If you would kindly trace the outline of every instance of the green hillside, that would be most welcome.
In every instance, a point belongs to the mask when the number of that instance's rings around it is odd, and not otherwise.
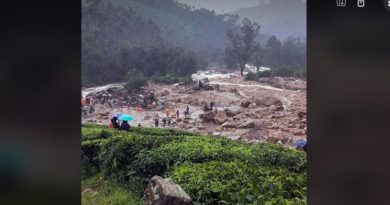
[[[131,128],[130,132],[116,131],[105,126],[91,125],[83,125],[82,130],[81,154],[82,170],[82,189],[90,188],[92,193],[83,195],[83,203],[87,204],[92,201],[96,204],[132,204],[137,204],[141,202],[142,194],[148,182],[152,176],[157,175],[170,178],[183,187],[193,200],[201,204],[306,204],[306,154],[289,148],[270,144],[251,145],[227,139],[222,137],[200,136],[183,131],[149,128]]]

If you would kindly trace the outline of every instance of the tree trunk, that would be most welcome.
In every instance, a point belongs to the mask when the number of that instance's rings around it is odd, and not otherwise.
[[[256,68],[257,72],[259,72],[260,66],[257,65]]]

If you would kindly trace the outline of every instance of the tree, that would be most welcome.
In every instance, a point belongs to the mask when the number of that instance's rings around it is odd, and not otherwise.
[[[259,32],[260,26],[256,22],[252,22],[246,18],[243,19],[240,31],[235,31],[231,29],[227,30],[227,34],[229,41],[228,47],[225,51],[228,57],[232,57],[235,58],[239,65],[240,69],[241,76],[243,76],[243,72],[247,63],[248,63],[251,58],[253,50],[255,43],[255,39]]]
[[[281,61],[281,57],[282,45],[280,41],[275,37],[277,36],[272,36],[272,37],[268,39],[266,46],[267,55],[266,56],[266,64],[269,66],[277,66],[277,65],[282,63]]]
[[[137,71],[134,69],[133,69],[129,71],[127,75],[127,81],[125,85],[125,88],[129,91],[136,90],[147,84],[147,80],[141,72]]]
[[[265,49],[261,47],[259,43],[257,43],[253,48],[253,55],[251,60],[252,64],[256,66],[257,71],[258,73],[260,68],[263,64],[264,66],[264,61],[266,53],[265,54]]]

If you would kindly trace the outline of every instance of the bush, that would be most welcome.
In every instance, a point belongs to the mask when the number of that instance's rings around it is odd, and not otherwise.
[[[168,84],[174,84],[179,82],[179,78],[176,74],[170,73],[157,77],[156,78],[155,82],[157,83]]]
[[[271,75],[271,71],[270,70],[266,70],[264,71],[260,71],[255,74],[257,74],[256,79],[257,80],[261,77],[270,77]]]
[[[82,205],[104,204],[117,205],[141,205],[141,198],[135,193],[130,192],[119,184],[109,180],[104,180],[103,176],[98,175],[82,180],[81,185],[82,190],[88,189],[88,188],[92,189],[92,193],[82,194]]]
[[[255,77],[256,77],[255,73],[254,73],[250,71],[244,76],[244,80],[251,81],[256,80]]]
[[[81,157],[82,179],[86,178],[100,171],[100,167],[101,163],[98,157],[99,151],[100,153],[100,148],[104,141],[105,140],[98,139],[100,140],[94,140],[83,142],[81,144]]]
[[[271,70],[273,76],[284,77],[297,77],[298,74],[299,76],[302,69],[302,68],[297,66],[291,65],[281,65],[276,67]],[[303,76],[303,73],[302,74]]]
[[[131,70],[127,75],[127,81],[125,85],[125,88],[129,91],[136,90],[143,86],[147,84],[147,80],[141,72],[133,70]]]
[[[192,83],[193,81],[191,75],[187,75],[185,76],[180,78],[179,80],[179,84],[182,85],[188,85]]]
[[[264,77],[270,77],[271,75],[271,71],[267,70],[265,71],[251,72],[251,71],[246,74],[244,78],[244,80],[251,81],[257,81],[259,78]]]
[[[292,202],[295,204],[305,204],[304,197],[305,197],[306,177],[303,175],[295,174],[283,169],[260,167],[250,166],[237,161],[232,162],[209,162],[201,164],[194,164],[182,166],[173,170],[170,175],[191,197],[194,200],[201,203],[210,204],[264,204],[271,203],[274,199],[279,199],[285,202]]]
[[[290,171],[300,173],[305,173],[307,168],[306,159],[306,154],[300,151],[293,149],[285,147],[281,145],[268,144],[264,143],[264,144],[255,145],[253,151],[253,158],[256,164],[263,166],[278,167],[287,169]]]
[[[81,150],[83,179],[100,172],[106,179],[117,182],[140,196],[152,176],[157,175],[165,177],[173,177],[191,195],[200,202],[208,204],[225,203],[256,204],[277,204],[304,204],[304,191],[306,176],[306,154],[280,145],[265,144],[251,145],[221,137],[201,136],[183,131],[153,128],[140,128],[132,127],[129,133],[110,129],[105,126],[87,124],[82,126],[82,134],[83,138]]]

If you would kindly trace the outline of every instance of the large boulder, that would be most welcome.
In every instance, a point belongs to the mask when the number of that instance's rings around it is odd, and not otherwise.
[[[145,205],[191,205],[192,201],[188,194],[178,185],[174,183],[159,176],[154,176],[149,183],[145,191],[143,200]]]
[[[215,111],[209,111],[204,113],[199,115],[200,118],[203,119],[204,122],[209,122],[214,121],[215,117],[215,115],[218,113]]]
[[[261,106],[259,105],[270,107],[268,106],[277,105],[281,105],[279,104],[283,105],[281,101],[278,99],[274,97],[264,97],[266,98],[258,99],[255,101],[256,105]]]
[[[239,128],[246,129],[250,128],[254,128],[255,126],[255,121],[251,119],[249,119],[241,123],[236,127]]]
[[[231,107],[224,109],[225,114],[229,117],[231,117],[236,116],[236,115],[241,113],[241,108],[239,107]]]
[[[224,112],[217,112],[217,113],[214,118],[215,122],[218,124],[222,124],[227,121],[228,117]]]
[[[244,101],[242,102],[241,102],[240,106],[244,108],[248,108],[248,106],[252,103],[248,101]]]

